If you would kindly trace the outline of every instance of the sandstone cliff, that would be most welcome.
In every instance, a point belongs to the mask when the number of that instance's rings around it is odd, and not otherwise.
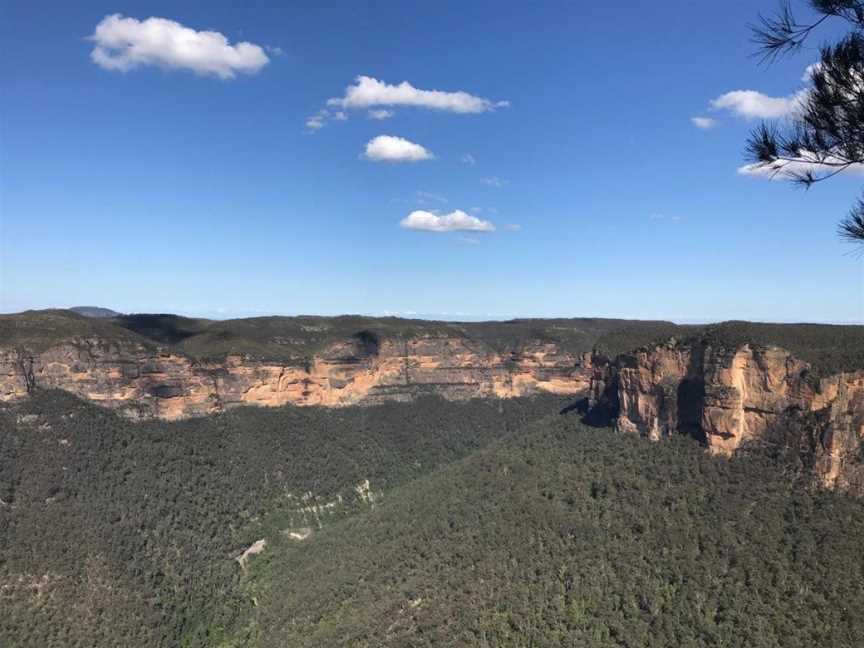
[[[820,481],[826,486],[861,491],[864,485],[861,461],[864,450],[864,370],[845,372],[817,379],[808,365],[780,347],[743,345],[733,349],[702,343],[682,343],[672,340],[617,357],[614,362],[594,357],[588,408],[597,421],[611,423],[619,430],[658,440],[680,432],[702,440],[712,452],[729,456],[743,447],[773,445],[805,454]]]
[[[864,328],[733,323],[701,328],[659,323],[588,319],[452,324],[356,318],[268,318],[216,323],[165,316],[144,316],[99,322],[52,311],[0,317],[0,401],[18,401],[35,388],[58,388],[135,418],[177,419],[217,413],[238,405],[315,405],[331,407],[410,399],[427,392],[453,400],[480,397],[515,397],[544,392],[584,397],[585,419],[658,441],[682,433],[702,441],[712,452],[728,456],[744,448],[763,446],[798,455],[824,485],[864,493]],[[797,349],[794,353],[768,341],[778,339]]]
[[[165,348],[155,349],[148,345],[91,337],[73,338],[37,353],[19,349],[0,349],[0,400],[9,401],[26,397],[29,387],[58,388],[130,416],[172,419],[212,414],[237,405],[279,406],[284,404],[335,406],[409,399],[421,392],[435,393],[449,399],[522,396],[541,391],[563,394],[586,393],[590,381],[578,367],[577,358],[546,341],[529,341],[502,353],[461,337],[425,336],[408,339],[375,339],[373,343],[361,337],[334,343],[304,362],[267,362],[231,354],[221,361],[198,361]]]

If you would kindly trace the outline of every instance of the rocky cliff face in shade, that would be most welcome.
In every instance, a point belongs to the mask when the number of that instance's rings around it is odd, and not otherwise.
[[[573,356],[560,350],[556,345],[539,341],[500,353],[460,337],[429,337],[406,339],[372,339],[356,338],[332,344],[301,365],[257,361],[239,356],[229,356],[220,362],[199,362],[171,351],[156,351],[144,345],[104,340],[96,337],[71,339],[35,355],[13,349],[0,350],[0,400],[13,400],[27,396],[28,382],[43,388],[57,388],[134,417],[154,417],[173,419],[212,414],[237,405],[279,406],[284,404],[334,406],[410,399],[420,393],[434,393],[449,399],[521,396],[543,391],[564,394],[586,393],[589,381]]]
[[[864,370],[853,373],[830,377],[820,382],[820,393],[814,404],[814,409],[821,413],[819,426],[816,431],[819,444],[815,469],[825,485],[864,494],[864,472],[856,465],[864,460]]]
[[[753,348],[747,345],[731,350],[702,345],[680,344],[672,341],[619,357],[615,362],[594,358],[589,401],[589,416],[612,423],[617,429],[657,440],[681,432],[704,441],[711,452],[729,456],[746,444],[791,443],[809,447],[817,477],[826,486],[862,491],[864,478],[858,459],[864,450],[864,371],[839,374],[820,379],[813,378],[808,365],[777,347]],[[798,430],[799,438],[789,439],[788,430]]]

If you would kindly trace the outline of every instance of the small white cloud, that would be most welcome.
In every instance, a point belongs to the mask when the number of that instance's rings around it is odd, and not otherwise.
[[[698,117],[692,117],[690,121],[693,125],[702,130],[710,130],[716,126],[718,122],[713,118],[697,116]]]
[[[740,175],[744,175],[772,180],[792,180],[803,174],[810,173],[818,174],[823,173],[830,173],[838,170],[838,164],[844,164],[843,159],[830,156],[820,161],[814,154],[808,151],[803,151],[799,154],[800,160],[781,162],[764,166],[756,164],[750,164],[739,167],[737,171]],[[843,173],[851,173],[860,174],[864,173],[864,164],[856,163],[844,168]]]
[[[314,133],[326,126],[327,120],[338,121],[345,121],[349,118],[346,113],[342,111],[336,111],[332,112],[326,109],[321,109],[317,112],[308,118],[305,123],[308,133]]]
[[[771,119],[785,117],[795,112],[806,97],[809,91],[803,90],[786,97],[771,97],[754,90],[739,90],[726,93],[710,102],[712,107],[716,109],[725,109],[738,116],[748,119]]]
[[[649,215],[649,220],[661,220],[665,219],[665,215],[657,213],[653,213]]]
[[[511,231],[520,231],[522,228],[522,226],[518,224],[508,224],[504,226],[506,230]]]
[[[343,98],[330,98],[326,104],[344,109],[368,109],[378,106],[410,106],[457,113],[479,113],[491,111],[498,107],[508,107],[510,102],[496,102],[461,91],[422,90],[405,81],[397,85],[392,85],[368,76],[362,75],[357,77],[354,84],[347,87]]]
[[[90,60],[106,70],[126,71],[140,66],[151,65],[166,68],[187,69],[201,75],[212,75],[224,79],[234,78],[237,73],[256,73],[270,61],[262,47],[248,42],[241,42],[231,45],[222,33],[211,31],[197,31],[169,19],[152,17],[142,21],[115,14],[105,17],[96,27],[94,33],[90,38],[95,44]]]
[[[374,161],[397,162],[415,162],[434,158],[433,154],[422,146],[400,137],[387,135],[380,135],[369,141],[366,146],[364,156],[368,160]]]
[[[465,153],[461,158],[462,163],[472,166],[476,165],[476,160],[474,156],[469,153]]]
[[[447,214],[440,215],[424,210],[415,210],[400,222],[400,226],[407,229],[434,232],[469,231],[478,232],[492,232],[496,229],[492,223],[468,214],[461,210],[455,210]]]
[[[509,181],[495,176],[489,176],[481,178],[481,182],[487,185],[500,188],[510,183]]]
[[[325,126],[325,121],[330,115],[329,111],[323,109],[306,119],[305,125],[308,133],[313,134]]]
[[[817,62],[812,64],[811,64],[806,67],[801,80],[808,83],[813,81],[813,75],[821,69],[821,62]]]
[[[390,118],[394,116],[395,112],[390,110],[384,109],[374,109],[368,111],[368,118],[376,120],[385,120]]]
[[[416,194],[418,203],[424,204],[430,202],[447,203],[448,199],[442,195],[424,191],[417,191]]]
[[[480,243],[479,239],[474,238],[472,237],[462,236],[458,238],[458,242],[459,241],[463,243],[473,245],[477,245]]]

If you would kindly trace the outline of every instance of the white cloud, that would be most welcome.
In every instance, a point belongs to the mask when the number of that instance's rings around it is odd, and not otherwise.
[[[476,165],[476,160],[474,156],[470,153],[466,153],[461,157],[461,161],[465,164],[472,166]]]
[[[490,186],[497,187],[499,188],[509,184],[509,181],[495,176],[490,176],[481,178],[481,182]]]
[[[367,143],[364,155],[366,159],[373,161],[400,162],[413,162],[435,158],[433,154],[422,146],[400,137],[387,135],[381,135],[374,138]]]
[[[383,109],[373,109],[368,112],[368,116],[370,119],[381,120],[385,120],[390,118],[394,116],[395,112],[391,110]]]
[[[435,232],[468,231],[479,232],[492,232],[496,229],[492,223],[468,214],[461,210],[455,210],[447,214],[440,215],[424,210],[415,210],[400,222],[400,226],[407,229]]]
[[[320,116],[316,115],[307,119],[305,123],[306,128],[312,131],[316,131],[324,127],[323,118]]]
[[[105,17],[98,25],[90,38],[95,44],[91,54],[92,61],[104,69],[125,71],[144,65],[152,65],[164,68],[178,68],[187,69],[201,75],[212,75],[224,79],[232,79],[238,73],[256,73],[270,61],[262,47],[248,42],[241,42],[231,45],[222,33],[211,31],[197,31],[165,18],[152,17],[142,21],[115,14]]]
[[[508,107],[510,102],[502,101],[496,102],[461,91],[422,90],[405,81],[397,85],[392,85],[368,76],[361,75],[356,78],[355,84],[347,87],[343,97],[329,99],[327,105],[344,109],[368,109],[378,106],[411,106],[458,113],[479,113],[491,111],[498,107]]]
[[[709,130],[715,127],[718,122],[713,118],[697,116],[690,119],[691,123],[701,130]]]
[[[333,117],[327,109],[322,109],[313,115],[307,118],[305,124],[308,133],[313,134],[325,126],[325,120]]]
[[[829,157],[821,161],[817,160],[815,155],[808,151],[802,151],[800,155],[801,161],[783,162],[762,166],[755,164],[744,165],[738,168],[738,174],[763,178],[771,180],[793,180],[796,176],[810,172],[815,174],[828,173],[839,170],[837,164],[843,164],[843,160],[839,158]],[[856,163],[845,168],[842,173],[853,173],[860,174],[864,173],[864,164]]]
[[[505,224],[505,229],[509,231],[520,231],[522,228],[522,226],[518,224],[507,224],[506,226]]]
[[[714,109],[725,109],[741,117],[748,118],[775,119],[787,117],[798,118],[805,112],[805,105],[812,91],[812,87],[806,87],[785,97],[770,97],[759,92],[751,90],[740,90],[727,93],[710,102]],[[830,156],[821,160],[810,151],[801,151],[795,161],[779,161],[769,165],[750,164],[739,167],[737,171],[742,175],[766,178],[770,180],[793,180],[807,174],[822,175],[834,173],[864,173],[864,164],[854,164],[846,166],[842,158]],[[820,70],[821,64],[817,62],[806,67],[800,80],[812,86],[813,75]]]
[[[812,64],[811,64],[806,67],[801,80],[805,82],[813,82],[813,75],[821,69],[821,62],[817,62]]]
[[[325,127],[327,120],[344,121],[348,119],[347,115],[343,111],[333,112],[326,109],[321,109],[306,119],[305,125],[307,130],[307,133],[312,134]]]
[[[771,97],[754,90],[739,90],[726,93],[710,102],[713,108],[727,110],[738,116],[748,119],[771,119],[785,117],[797,110],[809,91],[805,89],[786,97]]]

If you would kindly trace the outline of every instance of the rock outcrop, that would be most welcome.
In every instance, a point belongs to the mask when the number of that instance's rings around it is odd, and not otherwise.
[[[32,386],[61,389],[133,417],[175,419],[212,414],[239,405],[281,406],[285,404],[335,406],[410,399],[421,393],[434,393],[449,399],[522,396],[538,392],[577,394],[587,392],[589,381],[575,357],[544,341],[529,342],[501,353],[466,338],[429,336],[406,339],[355,338],[332,344],[308,360],[292,364],[261,361],[231,354],[219,362],[198,361],[174,351],[95,337],[71,339],[38,353],[0,348],[0,400],[9,401],[25,397]]]
[[[826,486],[861,491],[864,486],[860,457],[864,451],[864,371],[842,373],[822,378],[814,377],[808,365],[781,348],[744,345],[735,349],[713,347],[707,344],[683,344],[674,340],[618,357],[613,363],[595,357],[587,413],[600,422],[612,423],[619,431],[635,433],[655,441],[682,432],[703,441],[713,453],[729,456],[744,446],[771,444],[806,447],[818,479]]]
[[[686,342],[673,339],[609,359],[596,353],[579,355],[538,336],[508,344],[452,334],[426,333],[409,336],[381,336],[367,332],[328,342],[308,358],[276,362],[231,353],[220,360],[198,360],[169,346],[159,346],[133,338],[107,338],[96,335],[68,336],[37,351],[0,344],[0,402],[22,399],[34,388],[58,388],[134,418],[178,419],[213,414],[241,405],[278,406],[289,404],[333,407],[409,400],[427,392],[453,400],[477,397],[515,397],[544,392],[584,397],[586,420],[657,441],[681,433],[701,440],[713,453],[729,456],[743,447],[774,445],[798,449],[823,485],[864,493],[864,370],[817,376],[808,364],[780,347],[744,343],[723,346],[692,335]]]

